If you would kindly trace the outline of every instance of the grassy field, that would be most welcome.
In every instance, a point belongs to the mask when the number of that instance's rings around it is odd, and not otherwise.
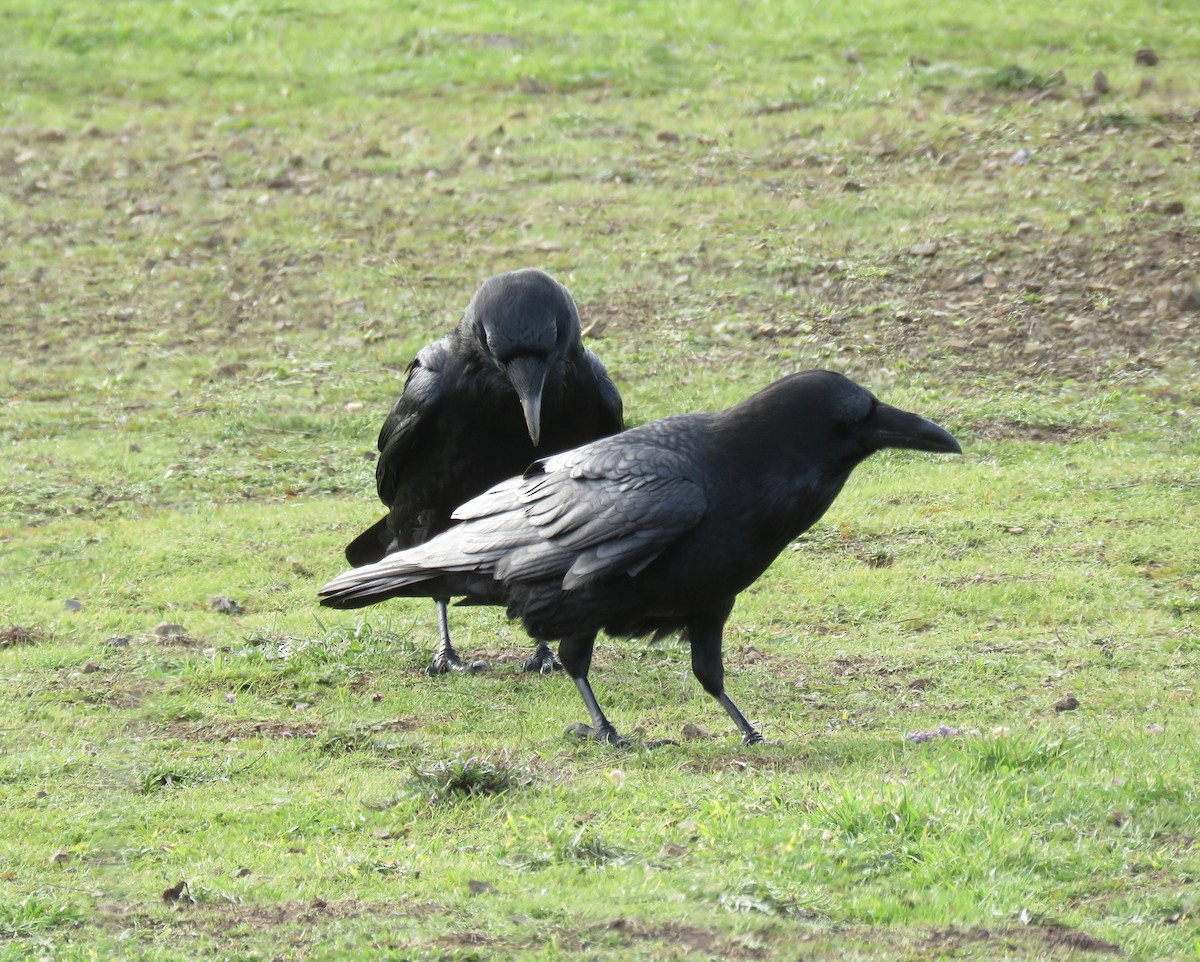
[[[1200,958],[1200,538],[1200,16],[1189,2],[754,2],[447,4],[110,2],[0,3],[0,441],[0,959],[1035,960]],[[740,598],[726,635],[731,694],[769,741],[748,749],[692,677],[681,645],[602,639],[591,678],[631,750],[576,743],[562,734],[584,711],[567,679],[522,675],[528,640],[497,611],[455,611],[463,653],[491,659],[489,673],[429,679],[424,673],[436,631],[433,604],[396,602],[354,613],[318,609],[315,590],[343,567],[341,546],[378,514],[370,452],[414,351],[451,326],[483,278],[519,266],[542,266],[567,284],[635,422],[732,403],[787,371],[830,366],[956,433],[963,458],[886,454],[863,465],[829,513]]]

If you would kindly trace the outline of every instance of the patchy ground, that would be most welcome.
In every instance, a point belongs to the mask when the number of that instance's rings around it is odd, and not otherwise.
[[[887,11],[781,4],[449,6],[437,11],[248,5],[207,9],[124,0],[63,11],[0,11],[6,114],[0,137],[0,523],[0,806],[20,828],[0,840],[0,957],[558,959],[901,959],[1186,958],[1194,950],[1198,565],[1187,509],[1195,492],[1200,386],[1200,188],[1196,18],[1116,0],[1090,17],[1046,7],[892,3]],[[619,382],[631,421],[729,404],[789,369],[831,366],[950,426],[967,451],[952,463],[900,456],[872,460],[827,516],[738,601],[726,648],[731,684],[770,742],[747,751],[690,678],[683,645],[606,642],[597,649],[596,685],[639,744],[614,753],[561,738],[581,709],[569,683],[518,673],[528,640],[497,611],[462,611],[463,645],[493,665],[481,675],[428,679],[433,607],[390,603],[350,617],[318,610],[314,590],[342,564],[341,545],[374,516],[374,436],[417,348],[449,327],[484,276],[522,265],[544,266],[573,289],[588,336]]]

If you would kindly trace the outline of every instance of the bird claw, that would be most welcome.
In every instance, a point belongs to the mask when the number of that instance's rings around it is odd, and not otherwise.
[[[753,731],[743,735],[742,741],[744,745],[762,744],[766,742],[764,738],[758,731]]]
[[[457,654],[442,652],[437,652],[426,672],[431,676],[453,672],[464,672],[474,674],[489,670],[490,666],[486,660],[477,660],[466,664]]]
[[[566,734],[580,738],[593,739],[606,742],[614,747],[630,747],[630,742],[622,736],[610,725],[598,728],[581,723],[574,723],[567,728]]]
[[[527,672],[538,672],[544,675],[548,675],[564,668],[550,648],[542,645],[534,654],[523,663],[523,670]]]

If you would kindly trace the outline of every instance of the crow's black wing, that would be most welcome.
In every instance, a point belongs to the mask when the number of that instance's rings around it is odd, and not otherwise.
[[[474,570],[490,570],[498,581],[510,582],[560,579],[564,591],[617,573],[636,575],[701,521],[708,506],[702,469],[692,451],[677,444],[664,446],[655,435],[670,434],[674,424],[688,419],[672,418],[536,462],[521,479],[510,479],[457,509],[453,516],[464,523],[452,531],[458,571],[468,558],[475,558]],[[434,568],[452,559],[429,557]],[[430,556],[441,554],[428,545]]]
[[[598,425],[598,436],[605,436],[617,433],[624,429],[623,412],[623,403],[618,390],[598,356],[590,350],[584,350],[585,360],[596,380],[600,409],[600,416]]]
[[[450,359],[450,348],[447,338],[423,347],[409,367],[404,389],[384,423],[378,439],[379,458],[376,467],[377,488],[380,499],[390,507],[395,499],[406,463],[435,419],[444,394],[444,373]]]

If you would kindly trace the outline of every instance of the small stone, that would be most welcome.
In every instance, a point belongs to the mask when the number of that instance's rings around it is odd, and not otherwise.
[[[1187,311],[1200,313],[1200,286],[1193,286],[1195,287],[1186,288],[1179,294],[1178,303],[1180,309]]]
[[[1073,694],[1067,694],[1056,701],[1054,707],[1057,712],[1063,712],[1076,710],[1081,704]]]
[[[225,595],[217,595],[210,599],[209,604],[209,608],[217,612],[229,615],[234,615],[243,613],[244,609],[241,604]]]
[[[1141,48],[1136,51],[1134,57],[1135,64],[1142,66],[1156,66],[1159,62],[1159,57],[1156,51],[1152,48]]]
[[[77,599],[69,599],[65,601],[64,606],[67,611],[77,612],[83,609],[83,603]]]
[[[468,890],[471,897],[498,893],[498,889],[490,882],[479,880],[468,880]]]
[[[1111,86],[1106,76],[1102,70],[1096,70],[1092,77],[1092,88],[1094,92],[1102,96],[1111,92]]]
[[[90,674],[98,672],[102,670],[100,664],[94,661],[88,661],[81,670],[85,674]]]
[[[168,888],[162,892],[162,900],[167,903],[190,903],[194,904],[196,900],[190,891],[188,883],[184,880]]]

